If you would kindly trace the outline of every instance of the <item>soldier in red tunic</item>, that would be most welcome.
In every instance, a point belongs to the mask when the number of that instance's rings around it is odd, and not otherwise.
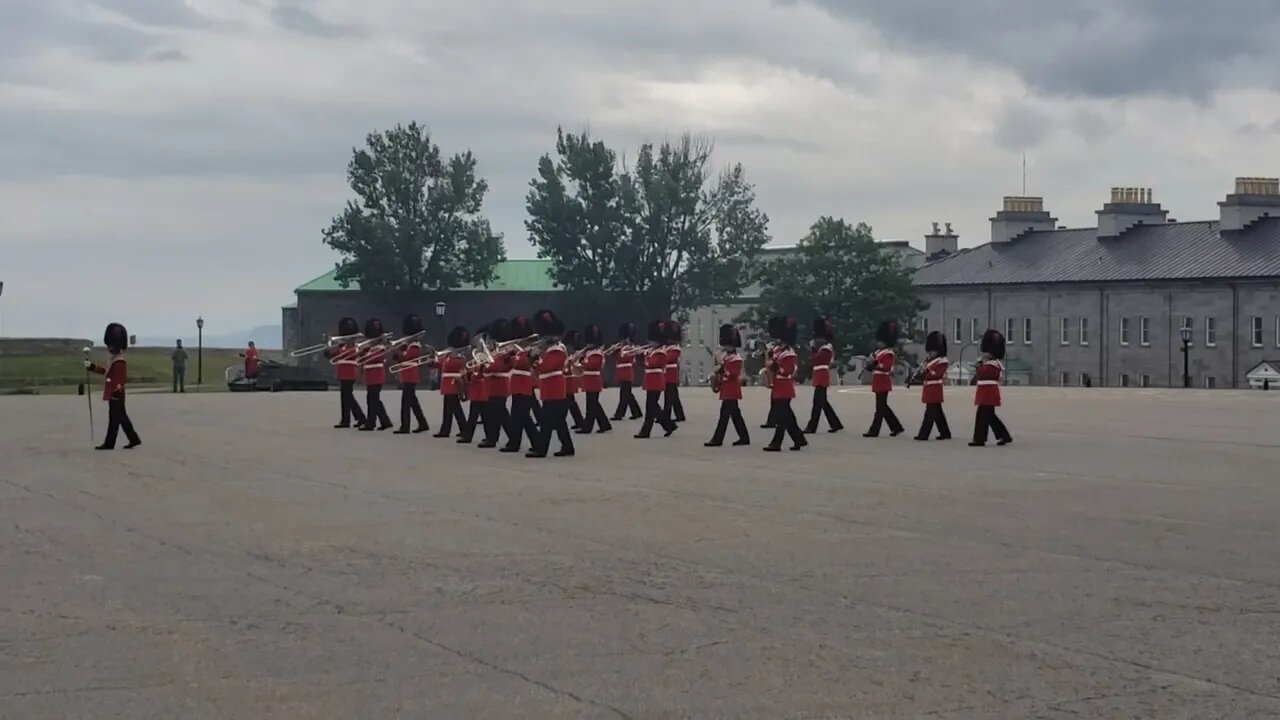
[[[540,341],[550,341],[537,358],[534,369],[538,379],[538,386],[542,401],[542,422],[537,442],[525,457],[544,458],[548,454],[552,433],[556,434],[560,442],[560,450],[555,453],[555,457],[569,457],[576,453],[566,419],[569,407],[567,377],[569,353],[566,346],[559,340],[565,331],[563,323],[550,310],[541,310],[534,314],[534,330],[540,337]]]
[[[489,415],[488,405],[489,401],[488,385],[484,365],[469,361],[465,361],[464,378],[466,385],[466,399],[469,405],[466,421],[461,425],[460,434],[457,442],[461,444],[469,444],[473,439],[475,431],[485,417]]]
[[[666,363],[665,377],[664,413],[674,422],[684,422],[686,418],[679,395],[679,385],[681,377],[681,371],[680,360],[682,351],[683,334],[681,324],[673,320],[666,322],[666,339],[667,345],[664,350]]]
[[[844,428],[828,399],[828,389],[830,385],[831,369],[835,359],[835,351],[833,343],[833,325],[827,317],[819,317],[813,321],[813,337],[811,341],[812,380],[813,388],[813,403],[809,421],[803,432],[807,434],[816,433],[821,417],[825,415],[829,428],[828,432],[835,433]]]
[[[711,440],[703,445],[707,447],[721,447],[729,424],[731,421],[739,439],[732,444],[736,446],[750,445],[748,430],[740,409],[739,402],[742,398],[741,380],[743,364],[743,359],[738,351],[742,344],[741,336],[736,327],[731,324],[725,324],[719,327],[719,342],[722,352],[718,365],[714,372],[719,382],[719,396],[721,404],[718,422]]]
[[[666,436],[670,436],[678,427],[662,408],[661,397],[667,386],[666,373],[668,362],[664,346],[670,337],[665,321],[655,321],[649,324],[648,333],[649,345],[642,352],[644,364],[644,375],[643,386],[646,393],[645,415],[642,428],[634,437],[642,439],[649,438],[654,422],[662,426]]]
[[[992,431],[1001,447],[1014,441],[1006,427],[996,414],[996,408],[1001,405],[1000,381],[1003,371],[1003,361],[1005,357],[1005,338],[998,330],[990,329],[982,336],[980,348],[982,355],[979,360],[975,372],[976,383],[975,404],[977,406],[973,439],[969,446],[984,446],[988,436],[988,430]]]
[[[624,323],[619,328],[618,337],[622,344],[615,353],[615,378],[619,387],[619,402],[611,420],[620,421],[629,410],[630,419],[639,419],[642,413],[633,391],[638,354],[631,343],[635,337],[636,331],[634,323]]]
[[[510,383],[511,406],[509,422],[507,429],[508,441],[499,451],[511,453],[520,451],[522,437],[527,435],[531,446],[536,443],[539,432],[533,392],[532,363],[528,352],[514,344],[507,350],[511,360]],[[534,333],[528,318],[516,315],[510,322],[510,332],[512,339],[525,338]]]
[[[109,422],[104,442],[95,448],[99,450],[114,449],[118,433],[122,429],[128,441],[125,448],[131,449],[140,445],[141,441],[132,424],[125,407],[125,400],[127,381],[127,366],[124,354],[129,342],[127,330],[120,323],[110,323],[105,328],[103,342],[112,357],[105,368],[85,359],[85,366],[88,371],[104,376],[103,400],[108,403],[108,416]]]
[[[340,421],[334,428],[351,428],[353,419],[357,427],[363,426],[366,421],[365,415],[355,398],[354,389],[359,370],[357,357],[358,353],[353,338],[327,349],[323,352],[335,367],[340,389],[340,402],[341,410]],[[338,337],[349,338],[359,335],[359,329],[356,319],[349,317],[342,317],[338,324]]]
[[[888,396],[892,389],[892,374],[896,359],[896,348],[900,331],[896,321],[886,321],[881,324],[876,333],[877,346],[868,362],[872,373],[872,390],[875,396],[875,413],[872,424],[863,437],[878,437],[882,423],[887,423],[892,436],[897,436],[905,430],[888,404]]]
[[[580,389],[579,384],[579,361],[581,357],[583,348],[581,338],[577,330],[570,329],[564,332],[561,339],[569,354],[565,372],[567,391],[566,403],[569,414],[573,421],[570,427],[574,430],[578,430],[584,425],[584,417],[581,409],[577,401],[576,396]]]
[[[393,426],[381,397],[381,393],[385,380],[386,357],[387,349],[384,338],[385,332],[380,319],[374,318],[366,322],[364,334],[367,341],[372,341],[365,345],[357,359],[363,367],[364,381],[367,394],[367,415],[365,423],[358,429],[362,431],[369,431],[378,430],[386,430]]]
[[[417,420],[416,427],[412,432],[421,433],[428,430],[429,426],[419,400],[416,394],[416,389],[420,381],[420,365],[400,370],[399,379],[402,391],[400,409],[400,425],[394,434],[408,434],[411,415]],[[394,363],[410,362],[421,358],[423,353],[422,344],[415,340],[396,351],[392,359]],[[409,337],[422,331],[422,320],[417,314],[409,314],[404,317],[402,325],[403,335]]]
[[[611,432],[612,426],[600,402],[599,397],[604,388],[603,375],[606,358],[603,349],[603,332],[599,325],[591,324],[584,329],[583,336],[586,348],[580,363],[582,370],[581,381],[583,390],[586,394],[586,403],[585,420],[578,432],[582,434],[590,434],[597,425],[601,433]]]
[[[922,381],[922,401],[926,406],[921,428],[914,439],[927,442],[936,424],[939,440],[951,439],[951,432],[943,408],[944,383],[949,363],[947,356],[948,349],[946,335],[934,330],[926,337],[925,348],[928,357],[919,374]]]
[[[452,352],[446,355],[435,363],[440,372],[440,391],[443,398],[442,422],[440,430],[432,437],[443,438],[451,436],[454,421],[458,422],[460,435],[465,430],[466,418],[461,405],[461,397],[464,392],[463,379],[465,362],[461,352],[470,345],[470,335],[466,328],[456,325],[447,336],[447,343]]]
[[[510,393],[510,383],[512,360],[511,356],[505,353],[498,352],[493,354],[493,361],[484,367],[489,400],[487,404],[488,413],[484,420],[485,438],[477,447],[484,448],[496,448],[501,430],[506,428],[509,418],[507,407],[507,399]],[[513,339],[510,335],[510,322],[504,318],[497,318],[486,327],[485,332],[491,341],[498,343]]]
[[[795,396],[795,374],[798,367],[798,358],[795,348],[798,331],[796,320],[791,317],[773,318],[769,321],[769,332],[778,342],[771,368],[773,375],[771,394],[772,414],[776,424],[773,440],[763,449],[768,452],[777,452],[781,450],[782,439],[789,434],[793,442],[791,450],[798,451],[808,444],[799,426],[791,404]]]

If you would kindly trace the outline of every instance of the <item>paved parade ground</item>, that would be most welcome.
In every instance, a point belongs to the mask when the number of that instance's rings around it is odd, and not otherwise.
[[[838,435],[819,434],[804,453],[761,453],[764,395],[752,390],[744,402],[754,447],[706,449],[717,406],[706,388],[686,388],[688,421],[672,439],[633,440],[634,422],[607,436],[578,437],[578,457],[535,461],[431,438],[333,430],[338,394],[133,395],[129,408],[145,444],[134,451],[91,451],[85,397],[0,397],[0,718],[343,718],[691,718],[825,720],[849,718],[1276,718],[1280,706],[1280,392],[1008,388],[1003,415],[1016,439],[1008,448],[964,446],[972,424],[971,388],[948,388],[955,441],[920,443],[910,439],[922,414],[917,389],[893,393],[907,436],[864,440],[872,399],[862,388],[832,395],[849,429]],[[94,401],[100,442],[106,405]],[[440,403],[432,396],[427,407],[434,431]]]

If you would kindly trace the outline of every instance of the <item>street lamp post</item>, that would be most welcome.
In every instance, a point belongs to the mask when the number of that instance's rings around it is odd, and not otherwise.
[[[202,369],[203,365],[202,360],[202,350],[203,346],[202,337],[202,333],[204,325],[204,321],[202,316],[198,316],[196,321],[198,332],[198,362],[197,389],[202,385]]]
[[[437,301],[434,305],[434,312],[441,329],[441,340],[442,346],[446,345],[448,332],[445,320],[445,315],[447,307],[445,301]]]
[[[1183,388],[1190,388],[1191,384],[1189,372],[1189,350],[1192,334],[1191,328],[1187,327],[1183,327],[1180,332],[1182,344],[1183,364]]]

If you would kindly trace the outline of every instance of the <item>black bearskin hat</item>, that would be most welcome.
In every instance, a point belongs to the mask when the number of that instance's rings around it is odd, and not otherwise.
[[[656,320],[649,323],[647,337],[650,343],[661,343],[666,341],[668,333],[666,326],[666,321]]]
[[[680,344],[683,339],[682,325],[679,322],[672,320],[666,323],[667,341],[673,344]]]
[[[776,339],[781,337],[782,329],[785,322],[785,318],[780,316],[770,317],[767,323],[767,334],[772,338]]]
[[[465,327],[459,326],[455,326],[449,333],[447,337],[447,343],[452,348],[462,348],[467,347],[470,343],[471,337],[469,332]]]
[[[530,320],[526,316],[519,315],[514,317],[510,320],[508,328],[511,339],[516,339],[528,337],[534,333]]]
[[[942,333],[938,331],[931,331],[927,336],[925,342],[925,349],[927,353],[933,353],[940,357],[946,357],[948,352],[947,337]]]
[[[364,336],[368,339],[372,339],[382,337],[385,333],[380,319],[376,318],[372,318],[366,321],[364,332]]]
[[[422,331],[423,325],[420,316],[410,313],[403,318],[402,331],[405,336],[412,335]]]
[[[899,337],[899,326],[897,321],[889,320],[881,323],[876,333],[876,340],[887,346],[893,346],[897,344]]]
[[[357,321],[351,317],[343,317],[338,322],[338,336],[353,335],[359,333],[359,326]]]
[[[824,340],[829,342],[833,340],[833,326],[830,320],[826,316],[815,318],[812,327],[812,335],[814,339]]]
[[[510,322],[505,318],[497,318],[488,325],[485,330],[490,340],[497,342],[502,342],[513,339],[510,332]]]
[[[128,348],[129,338],[126,328],[122,324],[113,322],[108,324],[104,331],[103,342],[110,352],[121,352]]]
[[[561,338],[562,342],[569,348],[575,350],[581,348],[582,346],[580,333],[575,329],[567,329],[563,334]]]
[[[546,336],[557,337],[563,335],[565,331],[565,327],[562,321],[550,310],[543,309],[536,312],[533,319],[534,332],[542,336]]]
[[[618,336],[619,340],[631,340],[635,338],[636,332],[636,327],[634,323],[630,323],[629,322],[621,325],[618,331]]]
[[[737,328],[731,324],[722,324],[719,329],[719,344],[723,347],[729,347],[740,348],[742,344],[741,336]]]
[[[792,317],[774,317],[769,320],[768,327],[770,336],[788,345],[794,345],[796,341],[798,332],[796,320]]]
[[[583,335],[583,339],[586,345],[592,347],[598,347],[604,345],[604,335],[600,326],[596,324],[589,324],[584,328]]]
[[[981,341],[980,350],[996,359],[1001,360],[1005,359],[1005,339],[1002,333],[994,329],[989,329],[983,335]]]

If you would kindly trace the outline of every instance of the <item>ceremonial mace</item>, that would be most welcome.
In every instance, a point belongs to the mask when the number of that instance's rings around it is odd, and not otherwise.
[[[92,392],[90,382],[90,373],[87,365],[89,361],[91,352],[91,348],[87,346],[83,348],[84,359],[86,363],[85,372],[85,393],[88,404],[90,428],[90,435],[91,445],[94,443],[96,435],[94,428],[94,424],[92,406],[93,408]]]

